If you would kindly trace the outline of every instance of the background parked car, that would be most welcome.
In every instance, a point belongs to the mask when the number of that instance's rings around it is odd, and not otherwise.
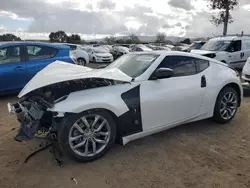
[[[144,45],[140,44],[138,45],[136,45],[132,47],[130,51],[134,52],[138,51],[136,52],[143,51],[153,51],[153,50]]]
[[[194,49],[199,49],[207,42],[203,41],[195,41],[189,46],[191,50]]]
[[[227,64],[232,67],[240,69],[242,69],[247,60],[250,55],[250,36],[241,36],[236,35],[232,36],[218,37],[211,39],[207,42],[198,50],[191,50],[191,53],[199,54],[205,56],[212,58],[213,58]]]
[[[80,65],[87,66],[85,65],[89,64],[89,56],[87,52],[85,51],[81,45],[66,43],[55,43],[58,44],[62,44],[68,46],[69,46],[71,51],[75,58],[76,56],[78,65]]]
[[[84,48],[88,54],[89,56],[90,61],[92,61],[94,63],[110,63],[114,61],[113,57],[111,53],[107,52],[107,50],[101,47],[84,47]]]
[[[111,45],[102,45],[101,47],[107,50],[107,52],[109,52],[113,49]]]
[[[32,77],[39,71],[49,64],[57,60],[59,60],[70,63],[77,63],[76,59],[70,52],[70,48],[66,46],[46,43],[32,42],[8,42],[4,43],[0,43],[0,95],[17,92],[21,90]]]
[[[125,54],[128,54],[129,53],[129,49],[127,47],[121,46],[114,46],[110,52],[113,56],[114,58],[114,60]]]

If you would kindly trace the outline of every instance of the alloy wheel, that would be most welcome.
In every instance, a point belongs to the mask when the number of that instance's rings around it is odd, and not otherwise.
[[[94,156],[98,154],[102,151],[103,151],[109,142],[111,133],[111,129],[109,124],[107,120],[103,117],[99,115],[95,114],[89,114],[82,117],[75,122],[71,128],[69,134],[69,143],[70,147],[74,153],[81,156],[88,157]]]
[[[237,108],[237,97],[235,93],[233,92],[228,92],[222,97],[220,105],[220,113],[222,118],[226,120],[230,119],[235,115]]]

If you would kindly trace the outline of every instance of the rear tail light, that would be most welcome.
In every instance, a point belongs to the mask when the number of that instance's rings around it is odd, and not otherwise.
[[[77,59],[73,54],[71,50],[69,56],[70,54],[70,57],[75,64],[77,64]]]

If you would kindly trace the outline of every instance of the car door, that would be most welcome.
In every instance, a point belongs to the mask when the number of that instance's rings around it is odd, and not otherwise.
[[[22,89],[26,83],[26,66],[24,60],[23,54],[24,48],[23,46],[11,46],[7,47],[4,47],[0,49],[0,92],[2,95],[3,93],[16,92]]]
[[[58,59],[56,58],[54,58],[58,51],[58,49],[51,47],[44,46],[40,45],[27,45],[26,48],[26,65],[27,75],[26,77],[27,81],[28,81],[34,77],[36,73],[43,69],[44,68],[49,64]]]
[[[191,57],[181,56],[166,56],[164,60],[160,64],[157,69],[160,68],[168,68],[172,69],[174,73],[171,78],[167,78],[154,80],[150,80],[146,81],[141,84],[141,104],[142,118],[143,130],[148,130],[163,126],[170,126],[175,123],[182,122],[195,117],[199,114],[199,110],[202,104],[206,89],[206,75],[204,75],[204,72],[197,72],[196,59]]]
[[[240,40],[236,40],[232,42],[230,46],[228,52],[229,50],[229,64],[233,67],[242,67],[242,64],[247,60],[245,59],[244,61],[244,52],[242,52],[242,41]]]

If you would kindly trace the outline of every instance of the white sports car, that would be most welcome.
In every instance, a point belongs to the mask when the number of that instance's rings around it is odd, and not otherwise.
[[[37,74],[23,89],[18,96],[20,100],[15,104],[8,104],[9,112],[16,114],[21,124],[19,132],[14,140],[20,141],[33,139],[38,132],[48,132],[48,134],[54,134],[63,152],[73,160],[85,162],[94,160],[104,155],[111,147],[115,140],[125,144],[133,140],[165,130],[178,125],[212,117],[217,123],[226,123],[233,119],[242,100],[243,92],[238,73],[223,63],[203,56],[181,52],[153,51],[155,52],[142,52],[126,54],[115,61],[104,69],[93,69],[61,62],[55,62],[49,65]]]

